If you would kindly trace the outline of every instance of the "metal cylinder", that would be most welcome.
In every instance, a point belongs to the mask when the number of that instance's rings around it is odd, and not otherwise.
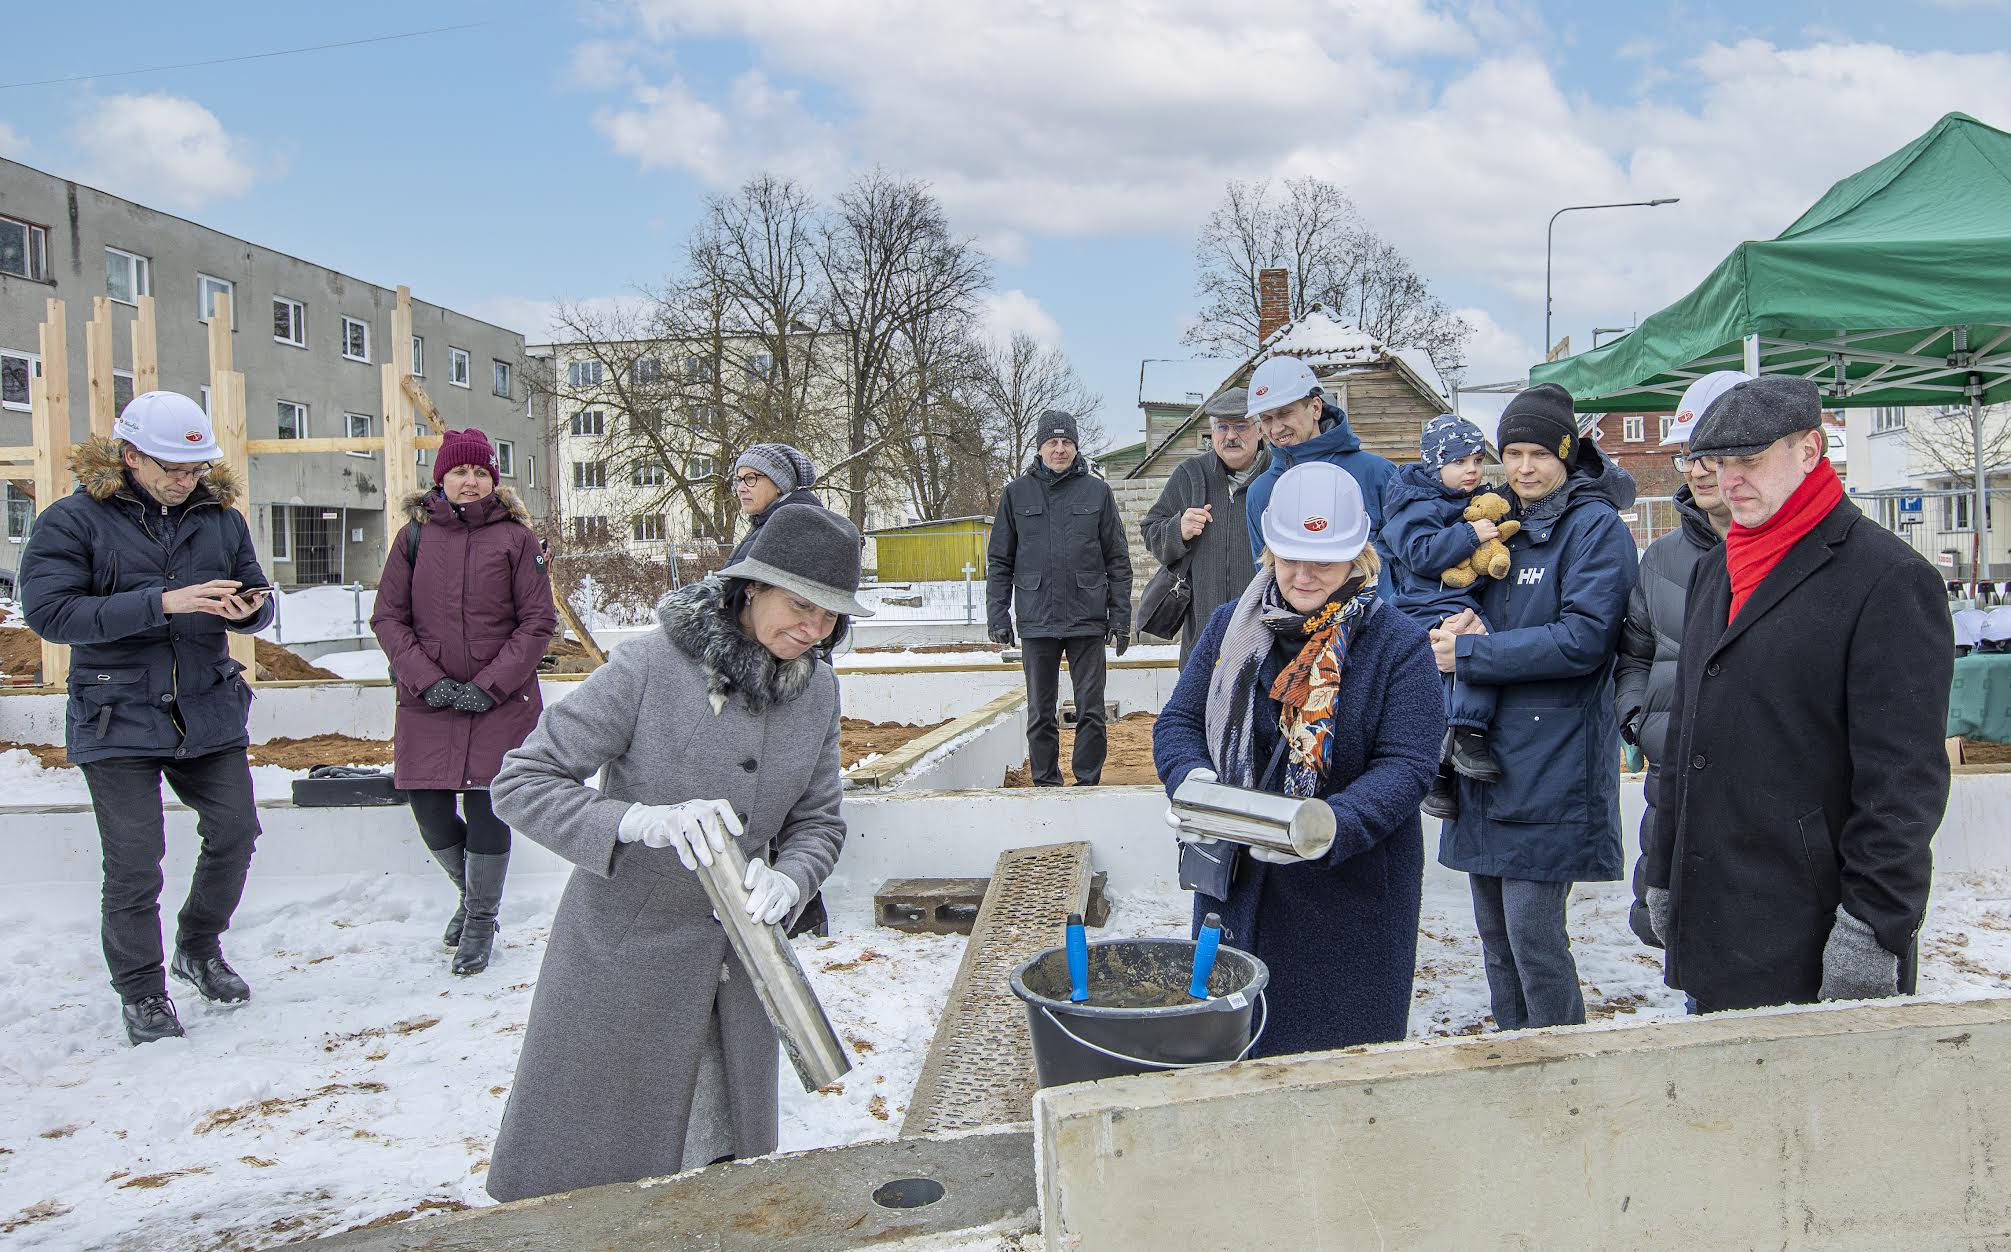
[[[1171,803],[1183,833],[1205,836],[1309,859],[1321,857],[1333,846],[1337,822],[1332,809],[1324,800],[1286,796],[1189,777],[1175,790]]]
[[[700,864],[696,872],[730,941],[780,1039],[805,1091],[814,1091],[837,1080],[852,1068],[851,1058],[841,1043],[780,925],[763,925],[747,915],[748,892],[744,884],[748,859],[731,839],[723,851],[714,851],[711,865]]]

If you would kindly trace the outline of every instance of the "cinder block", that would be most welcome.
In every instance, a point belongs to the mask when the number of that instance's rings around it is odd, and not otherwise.
[[[1059,724],[1063,727],[1075,727],[1079,720],[1076,702],[1071,699],[1062,702],[1059,711]],[[1112,723],[1118,720],[1118,703],[1112,699],[1104,702],[1106,724]]]

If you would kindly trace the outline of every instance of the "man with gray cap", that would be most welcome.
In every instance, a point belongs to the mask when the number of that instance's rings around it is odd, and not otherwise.
[[[1945,808],[1950,779],[1943,739],[1954,653],[1942,586],[1932,566],[1849,503],[1827,458],[1818,388],[1805,378],[1765,376],[1731,386],[1699,418],[1688,452],[1716,481],[1733,519],[1723,546],[1701,557],[1692,577],[1645,881],[1653,928],[1666,950],[1665,980],[1707,1011],[1911,993],[1915,986],[1917,933],[1930,889],[1931,839]]]
[[[1239,598],[1256,569],[1247,541],[1246,500],[1251,483],[1268,467],[1269,453],[1261,444],[1255,422],[1247,416],[1245,389],[1233,387],[1212,399],[1203,409],[1209,420],[1210,448],[1180,463],[1140,525],[1143,539],[1154,557],[1169,570],[1179,565],[1192,595],[1181,631],[1180,659],[1183,666],[1216,607]]]
[[[778,509],[798,504],[823,505],[811,489],[817,480],[817,472],[811,459],[798,449],[783,443],[754,444],[741,454],[734,466],[732,484],[743,515],[748,519],[749,529],[731,552],[728,563],[736,563],[745,558],[760,530]]]
[[[1006,485],[989,539],[987,566],[988,630],[993,642],[1012,643],[1016,616],[1029,702],[1028,739],[1031,780],[1035,786],[1061,786],[1057,705],[1060,658],[1066,652],[1078,718],[1072,764],[1076,785],[1097,785],[1106,755],[1104,688],[1106,639],[1121,657],[1129,645],[1131,568],[1117,505],[1109,486],[1089,472],[1080,452],[1076,419],[1063,411],[1048,410],[1036,433],[1037,456],[1028,471]]]

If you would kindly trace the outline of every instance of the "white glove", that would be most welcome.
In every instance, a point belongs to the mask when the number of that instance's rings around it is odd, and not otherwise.
[[[1303,863],[1305,859],[1293,853],[1278,851],[1252,845],[1247,848],[1249,855],[1254,859],[1268,863],[1286,865]]]
[[[1222,842],[1213,837],[1191,833],[1183,830],[1177,811],[1169,804],[1165,814],[1165,821],[1174,831],[1179,842],[1205,846]],[[1217,782],[1218,777],[1214,771],[1206,767],[1197,767],[1189,772],[1183,780],[1195,780],[1207,782]]]
[[[801,889],[791,877],[772,868],[767,862],[756,859],[748,862],[744,885],[749,892],[747,910],[749,917],[764,925],[772,925],[781,921],[795,906],[801,895]]]
[[[618,842],[640,842],[651,848],[673,848],[686,868],[695,869],[699,863],[710,865],[715,852],[724,850],[727,840],[743,833],[742,824],[730,805],[723,799],[689,801],[669,806],[634,804],[623,816],[617,834]]]

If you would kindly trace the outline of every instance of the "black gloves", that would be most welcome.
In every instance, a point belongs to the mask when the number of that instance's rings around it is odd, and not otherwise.
[[[1109,641],[1117,656],[1122,657],[1130,645],[1130,637],[1128,632],[1120,630],[1113,630],[1109,636]]]
[[[992,642],[1008,647],[1012,645],[1014,637],[1013,632],[1010,626],[990,629],[989,637]]]
[[[484,713],[495,707],[496,700],[480,687],[449,678],[442,678],[424,690],[422,697],[429,706],[436,708],[451,708],[470,713]]]

